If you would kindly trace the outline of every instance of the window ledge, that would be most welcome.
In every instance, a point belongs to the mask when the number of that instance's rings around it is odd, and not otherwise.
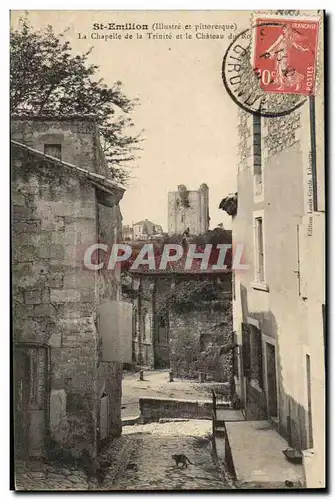
[[[251,287],[257,290],[266,291],[264,292],[269,292],[269,287],[267,283],[263,282],[253,282],[249,285],[251,285]]]

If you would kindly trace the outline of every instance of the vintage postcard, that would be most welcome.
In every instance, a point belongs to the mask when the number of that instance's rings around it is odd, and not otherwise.
[[[326,489],[325,438],[325,363],[326,315],[325,281],[324,12],[290,10],[256,11],[135,11],[33,10],[11,12],[10,60],[11,136],[13,415],[13,489],[25,491],[125,491],[289,489]]]

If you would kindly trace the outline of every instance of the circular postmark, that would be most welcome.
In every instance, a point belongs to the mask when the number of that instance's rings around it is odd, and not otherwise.
[[[255,48],[257,29],[262,31],[270,27],[285,27],[284,22],[270,22],[258,23],[238,34],[228,47],[224,56],[222,66],[222,77],[224,85],[229,95],[238,106],[244,110],[252,114],[267,117],[278,117],[287,115],[298,108],[306,102],[306,96],[298,92],[294,93],[280,92],[276,93],[267,91],[262,88],[262,73],[260,69],[254,66],[253,60],[255,53]],[[292,68],[287,68],[285,77],[290,78],[292,74]],[[276,61],[280,60],[282,53],[278,51],[275,55]],[[269,53],[266,52],[260,56],[266,59],[269,57]],[[273,77],[270,73],[265,76],[271,82]]]

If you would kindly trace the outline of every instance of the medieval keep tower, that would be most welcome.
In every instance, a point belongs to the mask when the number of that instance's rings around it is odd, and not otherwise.
[[[202,184],[198,190],[188,191],[185,185],[179,185],[177,191],[168,192],[168,231],[169,235],[176,234],[183,234],[189,227],[189,233],[192,235],[198,235],[206,233],[209,228],[209,198],[208,194],[209,190],[207,184]]]

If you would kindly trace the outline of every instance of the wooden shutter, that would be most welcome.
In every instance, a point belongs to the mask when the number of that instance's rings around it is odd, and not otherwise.
[[[236,347],[233,349],[233,373],[235,377],[239,378],[238,359],[238,351]],[[233,335],[233,342],[235,346],[239,345],[238,344],[237,334],[235,332]]]
[[[255,342],[257,343],[258,363],[258,380],[259,386],[262,390],[264,387],[263,366],[263,359],[262,340],[262,336],[261,331],[257,328],[255,328]]]
[[[243,374],[248,378],[250,378],[250,329],[248,324],[244,323],[242,323],[242,342],[243,364]]]

